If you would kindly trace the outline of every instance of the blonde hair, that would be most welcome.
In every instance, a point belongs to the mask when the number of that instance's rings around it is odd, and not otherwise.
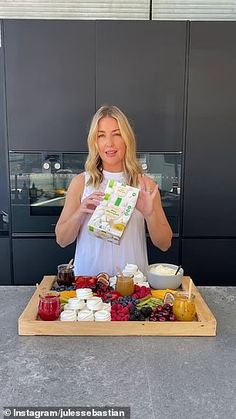
[[[128,184],[132,186],[138,186],[138,174],[143,172],[136,156],[136,144],[135,135],[126,116],[124,114],[118,107],[104,105],[98,109],[92,120],[89,131],[87,140],[89,152],[85,165],[85,169],[90,176],[88,183],[96,187],[99,186],[103,179],[103,172],[102,161],[99,155],[97,147],[97,141],[98,123],[101,118],[109,116],[116,119],[122,137],[126,146],[126,150],[124,160],[124,170]]]

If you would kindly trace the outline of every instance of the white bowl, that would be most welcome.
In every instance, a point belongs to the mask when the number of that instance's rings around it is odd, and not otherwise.
[[[147,279],[150,286],[154,289],[176,289],[181,285],[184,272],[182,268],[181,267],[177,275],[174,275],[174,274],[178,268],[178,266],[173,264],[163,263],[155,263],[157,264],[152,264],[148,266],[147,273]],[[151,268],[155,268],[160,265],[165,267],[172,268],[173,270],[173,275],[164,275],[153,272],[149,272]]]

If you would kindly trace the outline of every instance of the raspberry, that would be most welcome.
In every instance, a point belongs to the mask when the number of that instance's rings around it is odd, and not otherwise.
[[[129,313],[129,309],[130,308],[126,307],[122,310],[124,314],[128,314]]]

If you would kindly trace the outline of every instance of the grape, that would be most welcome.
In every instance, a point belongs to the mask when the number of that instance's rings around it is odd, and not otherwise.
[[[165,317],[161,316],[161,318],[160,316],[158,320],[161,321],[166,321],[168,319]]]
[[[169,316],[169,320],[172,321],[176,321],[177,319],[175,315],[174,314],[170,314]]]
[[[166,303],[163,305],[163,309],[169,311],[173,310],[172,309],[172,306],[168,303]]]

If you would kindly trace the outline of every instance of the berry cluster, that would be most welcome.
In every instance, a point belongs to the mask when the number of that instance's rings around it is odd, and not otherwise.
[[[67,286],[69,285],[54,285],[51,289],[51,290],[59,292],[64,291],[75,290],[75,285]]]
[[[121,304],[123,306],[127,306],[132,307],[130,306],[138,304],[139,300],[136,298],[132,296],[123,296],[125,297],[121,297],[116,300],[117,301],[112,301],[112,304]]]
[[[151,294],[150,288],[145,286],[140,286],[136,284],[135,283],[133,297],[139,299],[146,297],[146,296]]]
[[[128,306],[124,306],[120,304],[113,304],[111,308],[111,320],[114,321],[126,321],[130,320],[130,315],[129,308]]]
[[[130,319],[132,321],[143,321],[150,318],[151,315],[153,311],[151,307],[144,307],[140,309],[138,309],[134,306],[130,308],[130,314],[131,312]]]
[[[111,290],[113,289],[108,285],[98,281],[96,284],[96,286],[94,291],[96,292],[97,296],[101,297],[106,293]]]
[[[164,321],[175,321],[177,320],[175,315],[173,314],[172,309],[172,305],[171,305],[167,303],[166,304],[157,306],[153,311],[150,317],[150,321],[155,321],[153,322],[159,321],[163,322]]]
[[[81,288],[90,288],[93,290],[97,289],[96,288],[97,281],[97,277],[93,276],[84,276],[80,275],[75,277],[75,281],[76,289]]]
[[[100,295],[102,299],[103,301],[103,302],[107,303],[110,302],[111,304],[115,301],[119,299],[121,296],[121,294],[116,291],[111,289],[112,290],[109,290],[105,293],[101,295]],[[97,294],[98,295],[99,297],[99,294]]]

